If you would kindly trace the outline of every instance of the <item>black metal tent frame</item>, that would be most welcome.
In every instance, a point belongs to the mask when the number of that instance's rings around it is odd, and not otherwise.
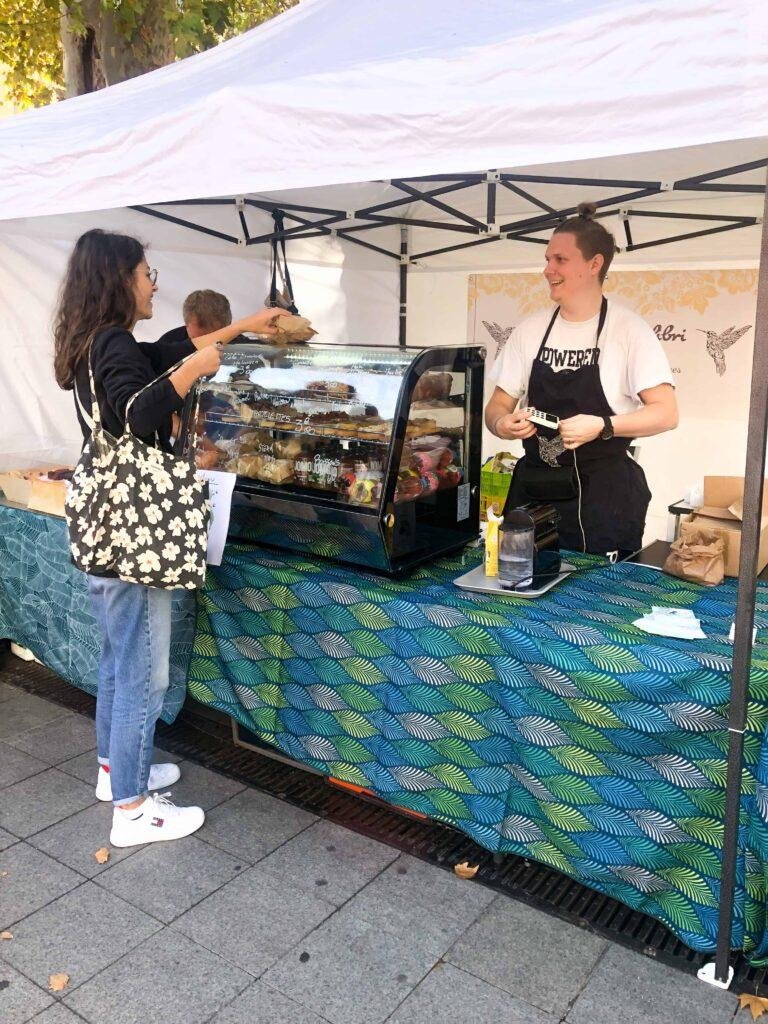
[[[743,752],[756,595],[756,583],[768,425],[768,190],[765,185],[720,180],[768,167],[768,157],[669,182],[521,174],[490,170],[483,173],[451,174],[392,179],[388,182],[401,196],[352,211],[247,197],[205,198],[131,207],[138,212],[244,247],[282,240],[335,236],[398,262],[400,311],[399,345],[406,345],[407,268],[431,257],[504,240],[546,245],[552,229],[577,211],[576,206],[556,209],[525,186],[574,186],[620,193],[594,200],[600,217],[618,215],[623,225],[626,244],[618,247],[618,252],[633,252],[762,224],[755,334],[745,469],[744,511],[731,678],[728,761],[720,907],[714,977],[720,982],[728,982],[736,870]],[[631,202],[669,192],[764,195],[762,217],[632,209]],[[242,235],[230,235],[155,207],[231,206],[237,211]],[[637,243],[632,239],[632,218],[695,221],[713,225]],[[469,240],[410,254],[407,228],[412,226],[474,236]],[[497,223],[498,189],[507,189],[536,208],[539,213],[505,223]],[[476,188],[485,188],[486,217],[483,221],[438,198]],[[249,207],[271,215],[277,213],[294,226],[275,230],[252,237],[245,217]],[[400,250],[395,252],[357,237],[360,233],[400,226]],[[450,221],[385,213],[420,202],[450,217]]]

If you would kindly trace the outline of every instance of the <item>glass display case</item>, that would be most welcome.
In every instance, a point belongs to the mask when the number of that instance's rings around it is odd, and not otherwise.
[[[479,487],[484,350],[478,347],[416,349],[373,347],[348,347],[314,344],[285,347],[251,343],[225,347],[219,372],[197,388],[186,414],[185,434],[200,467],[237,474],[229,536],[394,573],[461,546],[478,535]]]

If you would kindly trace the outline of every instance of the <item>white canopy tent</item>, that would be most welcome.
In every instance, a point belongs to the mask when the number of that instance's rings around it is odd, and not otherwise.
[[[768,154],[768,10],[750,0],[588,0],[392,0],[388,3],[305,0],[286,14],[213,50],[106,90],[0,122],[0,397],[0,458],[5,465],[62,457],[76,446],[78,436],[68,397],[56,390],[51,371],[50,317],[66,256],[74,238],[91,225],[127,231],[152,242],[151,262],[161,268],[161,301],[148,338],[177,323],[180,300],[193,287],[215,287],[230,294],[236,315],[261,304],[266,289],[268,241],[275,231],[272,211],[281,211],[299,301],[327,341],[396,343],[408,269],[422,277],[452,269],[537,267],[551,226],[583,199],[596,200],[623,248],[614,266],[757,265]],[[738,634],[746,638],[751,622],[742,613]],[[442,340],[408,336],[413,344]],[[755,351],[765,338],[759,323]]]

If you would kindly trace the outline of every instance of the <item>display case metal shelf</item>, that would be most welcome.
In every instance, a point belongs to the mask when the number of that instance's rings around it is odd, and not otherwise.
[[[465,544],[478,535],[479,487],[484,350],[479,347],[431,348],[348,347],[314,344],[284,347],[255,343],[230,346],[222,352],[222,365],[217,375],[197,388],[186,414],[185,437],[194,446],[199,467],[237,473],[230,526],[230,537],[275,546],[395,574]]]

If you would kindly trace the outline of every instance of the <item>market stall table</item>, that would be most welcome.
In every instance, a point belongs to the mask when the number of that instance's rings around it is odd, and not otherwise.
[[[695,950],[714,948],[721,859],[731,645],[726,640],[735,602],[735,580],[707,590],[662,575],[656,569],[574,556],[584,570],[536,602],[460,592],[451,581],[479,561],[478,550],[436,561],[401,581],[249,546],[230,546],[201,596],[187,686],[195,699],[225,712],[292,759],[460,829],[491,850],[537,859],[661,921]],[[65,678],[94,693],[97,642],[82,576],[69,564],[63,520],[0,505],[0,633],[21,642]],[[768,956],[764,877],[768,856],[768,647],[768,594],[760,587],[743,784],[734,942],[756,961]],[[695,642],[648,636],[630,624],[653,603],[694,609],[709,639]],[[187,608],[173,648],[177,674],[189,652],[191,625]],[[177,676],[176,697],[163,716],[172,721],[183,695]]]

